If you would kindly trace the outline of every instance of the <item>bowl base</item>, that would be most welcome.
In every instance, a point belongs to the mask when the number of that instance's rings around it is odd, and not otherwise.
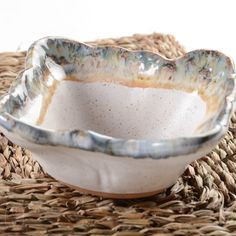
[[[89,194],[97,196],[106,198],[119,199],[134,199],[148,197],[152,196],[165,191],[165,187],[164,189],[160,189],[155,191],[140,193],[126,193],[122,194],[118,193],[112,193],[95,191],[82,188],[78,186],[72,185],[59,180],[58,181],[69,187],[79,191],[80,192],[85,194]]]

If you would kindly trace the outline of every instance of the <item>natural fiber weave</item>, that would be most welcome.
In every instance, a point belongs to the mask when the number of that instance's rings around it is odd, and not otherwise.
[[[29,152],[13,144],[1,134],[0,141],[0,180],[0,218],[0,234],[9,235],[39,235],[47,234],[70,235],[154,235],[236,235],[236,154],[236,118],[234,114],[228,133],[216,148],[207,156],[189,166],[183,175],[173,187],[169,188],[166,192],[147,199],[131,200],[112,200],[81,194],[77,191],[73,190],[54,180],[45,174],[37,162],[33,161]],[[91,44],[108,45],[117,45],[131,49],[145,49],[160,53],[168,58],[174,58],[184,54],[184,49],[175,41],[174,36],[154,34],[149,36],[139,35],[117,39],[109,39],[93,42]],[[15,79],[16,75],[23,67],[25,52],[0,53],[0,94],[5,93],[11,82]]]

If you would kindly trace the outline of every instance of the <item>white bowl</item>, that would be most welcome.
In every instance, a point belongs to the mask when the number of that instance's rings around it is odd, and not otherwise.
[[[13,142],[31,150],[34,157],[51,176],[67,184],[98,195],[122,198],[141,197],[151,195],[172,185],[188,164],[208,153],[225,133],[228,126],[235,98],[235,87],[234,70],[231,60],[223,54],[217,51],[201,50],[190,52],[182,57],[175,60],[168,60],[154,53],[143,51],[132,52],[118,47],[93,47],[77,42],[60,38],[44,38],[33,44],[28,52],[25,70],[20,74],[8,93],[0,98],[0,124],[2,132]]]

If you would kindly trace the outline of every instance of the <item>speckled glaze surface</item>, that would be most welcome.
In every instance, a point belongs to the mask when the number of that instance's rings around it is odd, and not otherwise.
[[[9,139],[18,144],[31,150],[34,156],[49,174],[66,183],[86,189],[97,193],[137,197],[163,189],[171,185],[183,171],[186,165],[210,151],[223,135],[227,129],[235,98],[235,74],[233,65],[230,59],[220,52],[207,50],[197,50],[188,53],[184,56],[175,60],[168,60],[154,53],[143,51],[130,51],[116,47],[94,47],[62,38],[44,38],[34,43],[29,49],[26,62],[26,69],[20,74],[8,93],[0,99],[0,123],[1,129]]]

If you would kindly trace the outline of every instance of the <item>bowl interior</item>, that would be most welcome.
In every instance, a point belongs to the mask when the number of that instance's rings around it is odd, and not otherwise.
[[[117,138],[136,139],[146,139],[150,138],[167,139],[197,135],[213,128],[221,115],[225,105],[227,95],[231,93],[233,84],[229,77],[233,72],[233,68],[229,58],[218,52],[201,50],[189,53],[185,56],[174,61],[167,60],[158,55],[148,52],[131,52],[124,49],[107,47],[99,48],[93,48],[83,44],[57,39],[59,40],[47,40],[37,44],[30,52],[34,55],[28,58],[28,65],[33,65],[33,69],[25,71],[22,76],[25,90],[14,88],[19,94],[26,97],[20,106],[16,107],[9,112],[24,122],[50,129],[61,130],[73,129],[90,130]]]
[[[207,106],[205,101],[195,92],[189,93],[181,90],[157,88],[150,88],[130,87],[118,84],[105,82],[80,83],[75,81],[63,80],[57,86],[52,97],[47,99],[49,104],[45,109],[40,111],[36,124],[45,128],[49,128],[58,130],[75,129],[92,130],[107,135],[119,138],[171,138],[192,135],[203,121],[206,115]],[[32,122],[28,117],[21,117],[27,122]]]

